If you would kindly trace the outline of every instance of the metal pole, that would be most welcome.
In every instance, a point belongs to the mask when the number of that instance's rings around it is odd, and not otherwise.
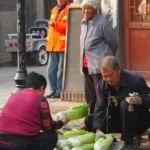
[[[20,91],[24,89],[26,84],[26,73],[27,75],[26,66],[26,43],[25,26],[25,0],[17,0],[17,14],[18,12],[17,19],[17,26],[18,42],[18,51],[17,60],[18,58],[17,63],[17,71],[14,79],[16,84],[16,88],[13,93]]]
[[[110,99],[114,97],[116,98],[120,98],[131,97],[128,95],[122,95],[120,96],[109,96],[108,99]],[[150,97],[150,94],[145,94],[141,95],[139,95],[137,96],[144,97]]]

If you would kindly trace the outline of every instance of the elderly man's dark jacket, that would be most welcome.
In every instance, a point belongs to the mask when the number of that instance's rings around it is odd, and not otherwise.
[[[117,105],[119,106],[121,101],[131,93],[136,92],[140,94],[138,95],[146,95],[150,94],[150,89],[146,84],[146,82],[144,78],[140,75],[136,73],[135,72],[122,70],[121,72],[120,85],[119,89],[117,90],[112,87],[109,85],[103,80],[100,81],[97,87],[97,103],[95,109],[95,114],[93,122],[93,130],[100,129],[103,123],[103,121],[105,117],[108,104],[108,100],[109,102],[109,109],[117,107],[116,108],[115,110],[114,108],[112,114],[116,116],[120,116],[120,112],[117,106]],[[143,96],[142,99],[142,104],[148,112],[150,108],[150,97],[148,96]],[[114,99],[108,99],[109,96],[116,96],[116,98]],[[117,98],[117,96],[119,97],[120,95],[120,98]],[[111,116],[111,111],[110,114]]]

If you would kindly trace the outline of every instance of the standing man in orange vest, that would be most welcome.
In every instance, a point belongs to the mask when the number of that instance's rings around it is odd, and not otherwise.
[[[47,44],[46,48],[47,52],[49,52],[48,72],[48,79],[50,91],[49,95],[46,96],[49,98],[60,98],[60,93],[62,90],[62,83],[63,69],[64,55],[66,36],[67,17],[67,8],[70,4],[68,0],[57,0],[57,4],[59,4],[53,8],[51,14],[49,25],[48,35],[47,40],[48,41]]]

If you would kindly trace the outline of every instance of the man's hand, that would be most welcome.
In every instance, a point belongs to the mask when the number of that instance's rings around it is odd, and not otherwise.
[[[62,129],[64,131],[71,131],[72,129],[68,126],[63,126]]]
[[[106,136],[102,131],[98,130],[97,132],[96,130],[96,134],[95,143],[99,138],[103,138],[106,139]]]
[[[129,97],[126,97],[126,101],[130,104],[135,105],[133,104],[138,105],[142,104],[142,100],[138,93],[129,93]]]
[[[63,133],[57,130],[56,129],[56,133],[60,135],[63,135]]]
[[[62,120],[64,125],[65,125],[70,121],[67,117],[65,112],[63,115],[63,119]]]

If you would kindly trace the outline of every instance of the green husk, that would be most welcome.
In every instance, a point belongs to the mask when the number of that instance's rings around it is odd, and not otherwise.
[[[73,148],[71,149],[74,150],[93,150],[94,148],[94,143],[90,143],[92,144],[83,144],[85,145],[76,146]]]
[[[85,102],[84,104],[76,105],[77,106],[73,106],[69,109],[74,110],[83,108],[87,109],[89,107]]]
[[[65,132],[63,135],[58,135],[58,139],[66,139],[77,136],[86,134],[87,133],[89,132],[83,130],[79,130],[73,129],[75,130]]]
[[[98,139],[95,144],[94,146],[94,150],[108,150],[113,142],[113,136],[110,134],[106,134],[106,139],[102,138]]]
[[[56,116],[57,120],[62,120],[65,113],[66,113],[67,118],[70,120],[75,120],[83,118],[87,116],[88,116],[89,108],[89,106],[85,103],[80,105],[74,106],[64,112],[59,112]]]
[[[92,132],[82,135],[70,138],[67,140],[67,144],[72,147],[73,147],[85,144],[94,143],[95,139],[95,133],[90,133]]]
[[[60,129],[56,131],[58,131],[63,134],[69,131],[72,131],[73,130],[67,127],[64,126]],[[70,129],[71,130],[69,130],[69,129]]]
[[[87,103],[76,106],[71,107],[70,109],[66,111],[66,115],[68,119],[73,120],[75,120],[83,118],[87,116],[88,116],[89,108],[88,110],[89,106],[86,104]]]

